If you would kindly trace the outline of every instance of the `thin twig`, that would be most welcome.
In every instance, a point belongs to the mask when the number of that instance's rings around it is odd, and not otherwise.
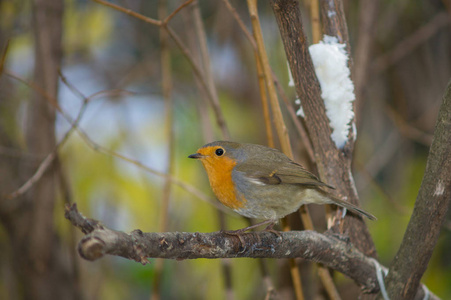
[[[278,135],[282,150],[289,157],[293,158],[293,154],[289,139],[288,132],[285,125],[282,114],[277,97],[277,92],[276,92],[268,57],[265,48],[260,24],[258,15],[257,0],[248,0],[247,2],[252,24],[254,36],[257,46],[256,54],[258,54],[257,59],[261,60],[263,72],[264,73],[269,96],[276,129]],[[299,300],[303,300],[302,284],[300,278],[299,268],[294,260],[290,260],[290,267],[291,275],[297,298]]]
[[[301,274],[298,266],[295,260],[296,259],[289,259],[289,263],[290,273],[294,289],[295,295],[297,300],[303,300],[304,298],[302,283],[300,274]],[[290,232],[291,228],[288,222],[287,218],[283,218],[282,220],[281,218],[281,224],[284,232]]]
[[[160,28],[160,36],[161,52],[160,59],[161,63],[162,93],[165,104],[165,132],[167,143],[167,174],[172,175],[174,167],[174,162],[173,158],[174,152],[173,112],[172,87],[171,60],[168,44],[168,36],[166,30],[164,28]],[[159,215],[159,219],[158,232],[166,232],[168,228],[168,219],[169,205],[172,185],[170,180],[167,176],[164,180],[161,201],[161,205]],[[157,259],[155,263],[154,272],[154,278],[152,284],[153,287],[150,299],[154,299],[156,300],[161,298],[161,284],[164,268],[164,261],[161,259]],[[161,19],[165,18],[167,14],[167,0],[160,0],[158,6],[158,17]],[[183,4],[164,20],[165,24],[181,9],[193,0],[189,0]]]
[[[211,67],[211,61],[208,48],[205,27],[202,21],[199,5],[197,0],[192,6],[192,13],[194,21],[194,26],[198,41],[199,45],[201,63],[202,67],[202,73],[205,79],[210,96],[213,103],[215,107],[212,107],[220,112],[221,110],[219,103],[219,99],[217,89],[215,83],[214,78]],[[230,134],[228,128],[226,125],[225,120],[220,120],[222,113],[216,115],[218,124],[225,123],[221,127],[221,133],[226,140],[230,139]]]
[[[0,77],[2,74],[4,69],[6,58],[8,52],[9,46],[9,38],[6,42],[5,46],[2,52],[2,55],[0,61]]]
[[[227,8],[234,18],[243,32],[250,43],[254,51],[257,51],[257,44],[253,36],[249,30],[247,28],[235,9],[231,4],[229,0],[223,0]]]
[[[425,42],[430,38],[441,28],[447,25],[451,22],[451,18],[447,12],[440,12],[431,20],[425,25],[420,28],[412,34],[401,41],[390,51],[374,59],[372,66],[372,71],[377,74],[384,71],[388,68],[396,63],[401,59],[414,50],[419,46]]]
[[[305,128],[298,117],[294,109],[292,104],[289,103],[288,98],[279,81],[274,74],[274,82],[279,94],[284,102],[291,119],[294,124],[297,131],[300,137],[307,152],[309,158],[312,163],[316,162],[315,161],[315,157],[313,151],[312,145]]]
[[[396,201],[391,196],[376,180],[370,172],[366,169],[365,165],[356,159],[354,163],[356,167],[359,172],[359,175],[362,175],[366,181],[370,183],[376,190],[382,194],[384,199],[386,199],[393,208],[399,213],[404,215],[408,215],[411,213],[411,209],[410,209],[405,206],[404,206]]]
[[[57,156],[58,151],[66,142],[74,131],[74,130],[78,125],[83,115],[86,110],[89,98],[85,98],[81,107],[75,119],[71,124],[71,128],[67,131],[61,140],[54,148],[45,158],[40,164],[38,168],[34,174],[20,187],[15,191],[8,195],[7,198],[12,199],[20,196],[27,192],[36,182],[40,180],[43,175],[48,169],[51,165]],[[60,74],[62,79],[64,83],[67,83],[67,80]]]
[[[183,3],[168,16],[164,19],[163,24],[167,24],[177,13],[185,7],[192,3],[195,0],[188,0]]]
[[[83,130],[76,126],[75,129],[79,135],[90,148],[94,151],[113,156],[122,160],[130,163],[146,171],[147,172],[163,178],[168,177],[172,182],[191,194],[203,201],[209,203],[217,208],[222,210],[227,213],[230,213],[222,206],[195,187],[175,177],[153,169],[136,160],[132,159],[114,151],[104,147],[92,140]],[[10,72],[5,72],[6,75],[23,83],[37,92],[46,95],[46,93],[33,84],[26,81]],[[54,101],[50,101],[46,96],[50,104],[62,115],[64,119],[72,125],[74,123],[69,115],[57,105]],[[79,92],[83,99],[86,99],[89,103],[89,98],[87,98],[80,92]],[[94,94],[96,96],[106,92],[99,92]]]
[[[132,16],[150,24],[160,26],[165,29],[176,44],[179,48],[191,66],[195,75],[200,79],[201,86],[205,91],[208,96],[209,102],[213,109],[217,122],[218,126],[222,132],[225,137],[229,138],[230,136],[229,131],[226,125],[224,117],[218,99],[216,99],[209,89],[206,80],[205,76],[201,70],[201,69],[196,63],[188,49],[180,38],[170,26],[163,22],[152,19],[133,11],[129,9],[126,9],[120,6],[112,4],[106,1],[100,0],[92,0],[94,1]]]
[[[331,300],[341,300],[340,294],[339,294],[328,268],[320,264],[318,264],[318,274],[325,289],[327,294]]]
[[[248,40],[251,44],[254,50],[254,56],[255,58],[258,77],[258,82],[260,94],[261,99],[266,132],[267,142],[269,147],[274,147],[274,142],[271,123],[272,124],[269,110],[269,106],[267,97],[267,93],[265,85],[265,76],[263,70],[261,59],[258,53],[258,50],[256,42],[252,35],[246,27],[244,23],[238,14],[236,10],[231,4],[229,0],[223,0],[227,8],[234,18],[245,35]]]
[[[183,181],[175,177],[153,169],[138,161],[123,155],[119,153],[104,147],[99,144],[95,142],[83,131],[79,128],[77,128],[77,131],[80,136],[87,144],[91,148],[95,151],[110,155],[130,163],[150,173],[163,178],[169,178],[172,182],[201,200],[206,202],[226,212],[222,205],[220,205],[207,196],[201,191],[195,187],[190,184]]]
[[[312,146],[305,129],[294,111],[293,107],[289,103],[288,99],[277,77],[273,71],[271,71],[273,80],[279,94],[283,99],[292,120],[295,125],[298,132],[305,146],[311,161],[315,163],[315,159],[313,153]],[[223,0],[223,1],[243,32],[253,48],[254,51],[258,52],[256,41],[252,35],[246,27],[244,23],[238,14],[235,9],[228,0]],[[258,64],[257,66],[257,72],[258,70]]]
[[[259,88],[260,92],[260,96],[262,105],[263,113],[265,124],[266,135],[267,139],[267,143],[269,147],[274,148],[274,143],[271,118],[269,109],[269,105],[266,90],[265,82],[265,78],[260,58],[258,52],[254,51],[254,57],[255,57]]]
[[[203,73],[205,77],[209,92],[210,92],[213,98],[214,102],[219,104],[219,99],[217,90],[211,70],[210,55],[208,49],[206,31],[201,17],[201,13],[198,0],[196,0],[191,6],[191,13],[194,25],[195,33],[196,34],[202,68]],[[226,258],[221,260],[221,268],[224,280],[225,296],[226,300],[231,300],[235,299],[235,294],[233,286],[232,269],[232,265],[230,259]],[[219,226],[221,230],[226,230],[226,220],[224,212],[218,209],[217,213]],[[228,131],[222,130],[222,139],[230,139]],[[206,137],[205,135],[204,140],[211,140],[211,137]],[[211,126],[208,124],[202,124],[202,126]]]
[[[135,12],[130,9],[127,9],[115,4],[102,0],[91,0],[93,1],[103,5],[114,9],[117,10],[141,20],[147,23],[152,24],[158,26],[162,26],[163,24],[164,23],[160,20],[156,20]]]
[[[311,21],[312,31],[313,44],[319,43],[321,39],[322,34],[321,27],[320,19],[319,6],[318,0],[310,0],[310,17]]]
[[[276,129],[278,135],[282,150],[285,154],[291,158],[293,158],[293,154],[290,143],[287,129],[284,122],[282,114],[277,97],[277,92],[276,92],[268,57],[265,48],[257,8],[257,0],[247,0],[250,15],[254,33],[254,38],[256,42],[259,56],[262,62],[263,72],[264,72],[270,101]]]
[[[71,268],[73,268],[74,276],[75,281],[77,286],[81,286],[80,266],[77,255],[76,250],[76,241],[77,235],[75,226],[69,226],[69,250],[70,256]],[[73,196],[71,191],[69,182],[60,160],[58,159],[56,162],[59,185],[63,200],[62,203],[64,204],[63,207],[66,205],[71,205],[73,202]]]
[[[355,96],[354,107],[357,131],[361,128],[360,126],[362,119],[361,115],[363,106],[365,100],[364,93],[368,85],[368,80],[370,77],[370,65],[373,58],[375,40],[375,33],[377,29],[377,23],[380,19],[379,8],[382,1],[380,0],[364,0],[359,1],[358,26],[357,42],[354,53],[354,67],[352,71],[352,78],[354,82],[355,92]]]
[[[214,97],[214,96],[209,88],[204,74],[196,63],[188,49],[184,44],[178,35],[169,27],[167,27],[167,31],[173,40],[185,56],[192,67],[194,74],[199,78],[201,85],[205,92],[208,97],[209,102],[212,107],[214,113],[216,118],[217,123],[223,135],[228,139],[230,138],[230,134],[223,115],[218,99]]]
[[[411,125],[398,114],[395,110],[388,106],[387,105],[388,116],[390,117],[401,134],[406,137],[424,145],[428,147],[431,145],[433,136]]]

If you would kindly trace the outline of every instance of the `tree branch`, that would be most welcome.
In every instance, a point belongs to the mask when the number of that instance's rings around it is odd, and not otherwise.
[[[311,57],[308,51],[308,42],[303,30],[298,0],[271,0],[271,5],[275,15],[295,84],[297,93],[300,97],[305,116],[306,125],[312,142],[319,174],[323,181],[336,187],[336,193],[338,197],[346,197],[349,202],[358,205],[359,201],[351,171],[351,164],[353,141],[349,140],[343,150],[337,149],[331,138],[331,130],[324,103],[321,97],[321,89],[315,73]],[[367,255],[376,257],[376,251],[370,234],[363,220],[359,217],[349,215],[340,224],[355,246]]]
[[[386,280],[389,296],[393,299],[412,299],[417,292],[420,280],[424,273],[436,244],[441,228],[451,201],[451,94],[451,80],[447,87],[439,114],[423,180],[417,198],[412,216],[409,223],[401,245],[390,268],[389,274]]]
[[[377,293],[379,289],[375,270],[374,259],[366,256],[350,243],[348,238],[332,234],[321,234],[311,230],[282,232],[277,235],[271,232],[264,231],[241,234],[242,239],[222,232],[202,233],[173,232],[157,233],[145,233],[140,230],[134,230],[130,234],[108,228],[96,220],[87,218],[80,213],[75,203],[65,207],[65,217],[75,226],[86,234],[78,244],[78,251],[81,257],[87,260],[94,261],[108,254],[123,257],[127,259],[134,260],[144,265],[150,262],[146,258],[162,258],[179,260],[205,258],[209,259],[226,258],[273,258],[277,259],[290,258],[301,258],[323,264],[328,267],[338,271],[352,279],[367,293]],[[425,294],[421,285],[417,297]],[[430,299],[440,299],[431,293]]]
[[[326,235],[311,231],[300,231],[280,232],[280,236],[264,231],[260,232],[246,233],[242,235],[243,244],[238,237],[220,232],[204,233],[169,232],[163,233],[144,233],[138,229],[129,234],[107,228],[98,221],[84,217],[77,209],[76,204],[66,206],[65,216],[75,226],[81,229],[86,235],[79,243],[78,250],[81,257],[91,261],[98,259],[107,254],[119,256],[145,264],[149,263],[147,258],[188,259],[207,258],[211,259],[247,257],[258,258],[302,258],[320,263],[341,272],[354,280],[368,292],[377,292],[379,288],[377,282],[374,265],[371,259],[367,257],[359,251],[346,239],[341,239],[333,235]]]

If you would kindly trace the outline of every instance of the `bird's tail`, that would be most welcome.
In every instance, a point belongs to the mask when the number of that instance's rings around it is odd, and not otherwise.
[[[328,193],[327,193],[327,197],[331,200],[331,203],[342,207],[352,211],[356,213],[366,217],[371,220],[377,220],[377,218],[373,215],[367,212],[361,208],[351,203],[344,200],[338,198]],[[326,193],[327,192],[322,191],[322,192]]]

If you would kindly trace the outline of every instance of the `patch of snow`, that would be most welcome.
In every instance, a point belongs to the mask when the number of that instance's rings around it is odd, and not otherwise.
[[[348,138],[351,122],[354,117],[353,107],[352,103],[355,99],[354,88],[353,82],[350,78],[350,71],[347,64],[349,58],[345,49],[346,45],[338,43],[337,38],[325,35],[323,39],[320,43],[311,45],[309,49],[320,85],[322,91],[321,96],[324,101],[326,109],[326,113],[330,121],[330,125],[332,129],[332,133],[331,137],[338,148],[343,148]]]

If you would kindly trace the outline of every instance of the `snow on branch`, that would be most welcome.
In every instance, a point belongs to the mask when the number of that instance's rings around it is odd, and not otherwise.
[[[321,96],[325,104],[326,109],[326,113],[330,121],[330,125],[332,129],[332,133],[331,137],[338,148],[343,148],[347,140],[352,119],[354,118],[353,103],[355,99],[354,86],[350,76],[351,73],[347,63],[349,58],[345,49],[347,45],[338,43],[337,38],[325,35],[323,41],[317,44],[313,44],[309,48],[316,74],[321,87]],[[295,86],[289,71],[290,81],[289,86]],[[302,106],[298,111],[298,115],[303,116]],[[295,103],[301,104],[298,98]]]
[[[315,69],[321,88],[321,96],[325,103],[326,109],[326,113],[330,121],[331,128],[333,129],[332,138],[338,148],[343,148],[347,140],[351,122],[354,116],[353,107],[352,103],[355,99],[354,86],[350,76],[350,71],[347,63],[349,59],[345,49],[346,45],[338,43],[337,38],[325,35],[323,41],[317,44],[311,45],[309,49]]]
[[[311,45],[309,49],[315,69],[321,88],[321,97],[323,98],[326,108],[326,113],[330,121],[330,125],[333,130],[331,137],[338,148],[343,148],[347,140],[351,122],[354,116],[353,107],[352,103],[355,99],[354,86],[350,76],[350,71],[348,67],[348,55],[345,49],[346,45],[338,43],[338,40],[334,37],[325,35],[323,41],[317,44]]]

